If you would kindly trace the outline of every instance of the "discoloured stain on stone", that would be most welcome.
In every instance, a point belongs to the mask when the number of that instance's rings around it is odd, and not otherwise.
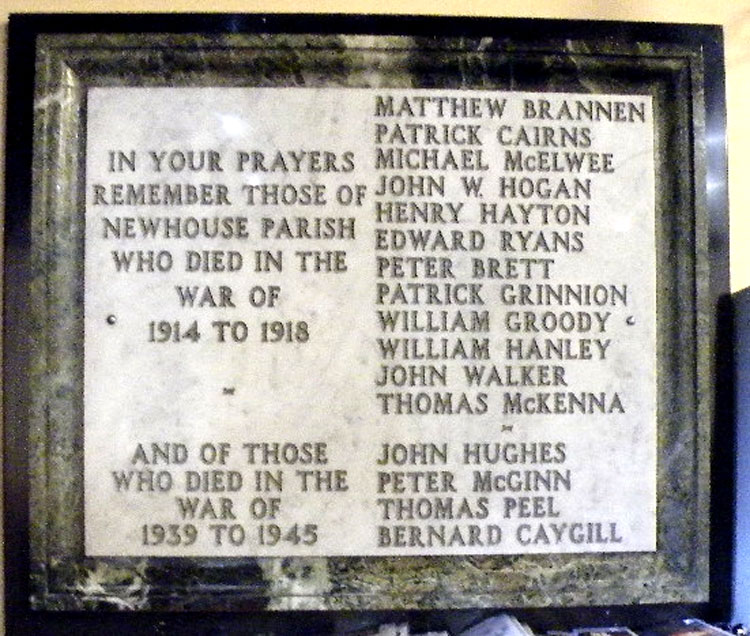
[[[84,606],[111,606],[115,609],[135,610],[148,608],[149,587],[145,580],[146,561],[142,560],[129,567],[125,566],[120,567],[101,561],[96,562],[93,569],[85,569],[82,573],[80,582],[76,586]]]
[[[332,590],[332,583],[329,577],[328,568],[328,559],[319,558],[286,557],[278,559],[263,558],[258,560],[268,587],[269,602],[267,608],[273,610],[302,610],[319,609],[319,599],[328,596]]]

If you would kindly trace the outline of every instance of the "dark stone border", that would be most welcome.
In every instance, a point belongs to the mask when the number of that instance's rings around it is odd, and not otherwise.
[[[727,596],[719,595],[727,575],[713,568],[714,596],[707,598],[709,445],[712,414],[729,407],[721,394],[714,410],[712,373],[717,300],[728,292],[725,158],[721,34],[717,27],[528,20],[427,19],[375,16],[12,16],[10,44],[6,226],[6,563],[9,614],[20,616],[32,592],[39,609],[118,609],[104,599],[83,599],[75,587],[91,568],[108,567],[113,587],[128,588],[136,576],[153,582],[143,607],[151,609],[259,610],[267,605],[267,587],[262,578],[232,595],[219,594],[205,576],[219,567],[244,580],[234,560],[189,559],[192,570],[178,590],[172,581],[160,593],[158,584],[186,569],[168,559],[118,559],[95,564],[81,557],[81,432],[74,423],[81,417],[76,361],[80,359],[80,278],[82,229],[76,225],[85,100],[81,86],[132,81],[161,83],[168,69],[168,84],[193,84],[202,59],[211,52],[262,47],[279,76],[262,77],[272,84],[288,76],[289,65],[299,71],[305,55],[316,59],[316,75],[305,81],[327,82],[331,72],[344,72],[351,52],[332,34],[385,33],[413,36],[405,46],[411,77],[423,77],[438,54],[449,69],[441,78],[441,87],[455,82],[458,69],[469,87],[490,70],[499,88],[538,90],[539,77],[555,77],[554,90],[573,90],[579,72],[589,81],[635,92],[645,86],[656,97],[660,460],[669,456],[672,462],[659,461],[659,517],[684,518],[676,533],[660,521],[658,558],[636,559],[635,573],[628,562],[612,557],[482,557],[484,576],[515,578],[518,594],[531,580],[518,580],[524,563],[560,569],[565,577],[594,568],[595,590],[564,592],[563,580],[545,601],[544,582],[535,602],[514,601],[505,589],[468,587],[473,591],[459,600],[449,588],[437,593],[428,578],[441,582],[466,560],[456,557],[310,559],[342,573],[334,585],[354,593],[341,595],[340,603],[321,590],[322,609],[639,603],[639,608],[518,611],[536,627],[556,613],[562,623],[581,624],[574,616],[592,613],[612,618],[621,612],[642,624],[646,615],[678,615],[687,609],[675,603],[691,602],[693,611],[708,618],[725,618]],[[36,98],[44,100],[60,88],[63,75],[73,94],[80,90],[67,114],[43,107],[35,123],[37,143],[33,188],[31,184],[32,59],[40,52]],[[422,591],[379,585],[404,567],[428,580]],[[250,33],[316,33],[314,37],[277,35],[283,49]],[[645,583],[641,594],[622,592],[634,577]],[[329,616],[297,614],[317,625],[334,624]],[[49,38],[44,33],[111,33],[91,39],[73,34]],[[478,37],[493,37],[494,43],[479,55]],[[718,542],[713,564],[719,566],[726,551]],[[28,314],[28,291],[37,299],[37,311]],[[151,38],[146,33],[201,33],[202,36],[167,35]],[[285,615],[265,619],[281,628]],[[296,43],[306,49],[301,59],[293,55]],[[29,527],[34,548],[30,556],[26,542]],[[513,74],[503,75],[503,64],[515,65]],[[496,64],[471,65],[479,57]],[[24,580],[31,569],[33,592]],[[229,64],[215,78],[238,62],[229,55]],[[714,524],[714,532],[724,532],[726,524]],[[374,576],[374,587],[362,581]]]

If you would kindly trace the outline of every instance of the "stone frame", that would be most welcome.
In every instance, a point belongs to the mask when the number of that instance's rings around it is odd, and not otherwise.
[[[229,17],[195,21],[141,16],[124,30],[113,20],[84,20],[83,27],[61,18],[13,18],[10,48],[34,54],[33,176],[22,166],[9,169],[6,268],[6,497],[10,508],[28,501],[28,513],[11,511],[6,530],[19,522],[28,528],[31,550],[9,555],[30,577],[31,607],[42,610],[319,610],[439,609],[465,607],[523,608],[707,603],[709,599],[711,442],[717,385],[714,365],[717,297],[728,290],[721,244],[727,237],[721,201],[709,201],[706,186],[724,157],[708,165],[706,103],[715,110],[717,96],[704,94],[714,75],[716,30],[706,26],[660,41],[657,29],[634,32],[610,24],[586,33],[585,23],[514,21],[373,20],[371,24],[328,17],[319,20],[244,16],[235,29]],[[658,551],[652,554],[440,557],[363,557],[235,559],[187,558],[88,558],[83,555],[82,342],[83,191],[86,88],[93,86],[367,86],[376,81],[395,87],[494,87],[498,89],[650,93],[654,99],[656,160],[658,439]],[[9,160],[29,140],[12,136],[13,115],[30,118],[28,96],[13,94],[9,116]],[[12,66],[10,90],[23,90],[19,71]]]

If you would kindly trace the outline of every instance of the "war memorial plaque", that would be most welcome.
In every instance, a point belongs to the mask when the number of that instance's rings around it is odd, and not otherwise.
[[[238,609],[353,609],[697,603],[708,599],[708,446],[712,414],[711,339],[703,54],[687,44],[573,41],[444,36],[287,34],[279,26],[265,34],[177,34],[37,35],[33,196],[29,225],[29,316],[44,338],[27,355],[29,476],[32,606],[43,609]]]
[[[490,554],[650,551],[655,549],[655,299],[653,130],[651,96],[335,88],[101,88],[88,91],[86,194],[84,428],[87,555],[200,556]]]

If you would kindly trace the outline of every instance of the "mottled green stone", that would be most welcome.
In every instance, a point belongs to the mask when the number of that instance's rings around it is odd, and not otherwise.
[[[542,607],[568,605],[611,605],[705,601],[708,594],[709,443],[713,393],[711,368],[712,314],[708,301],[706,194],[696,185],[704,181],[704,138],[701,58],[692,49],[639,43],[550,41],[533,44],[511,40],[330,35],[45,35],[38,39],[34,157],[32,310],[28,318],[39,338],[33,351],[30,438],[32,603],[35,608],[68,610],[91,609],[338,609],[489,607]],[[654,98],[656,175],[658,423],[658,551],[654,553],[524,556],[275,558],[86,558],[83,546],[83,301],[84,171],[86,88],[96,86],[250,86],[450,88],[650,94]]]

